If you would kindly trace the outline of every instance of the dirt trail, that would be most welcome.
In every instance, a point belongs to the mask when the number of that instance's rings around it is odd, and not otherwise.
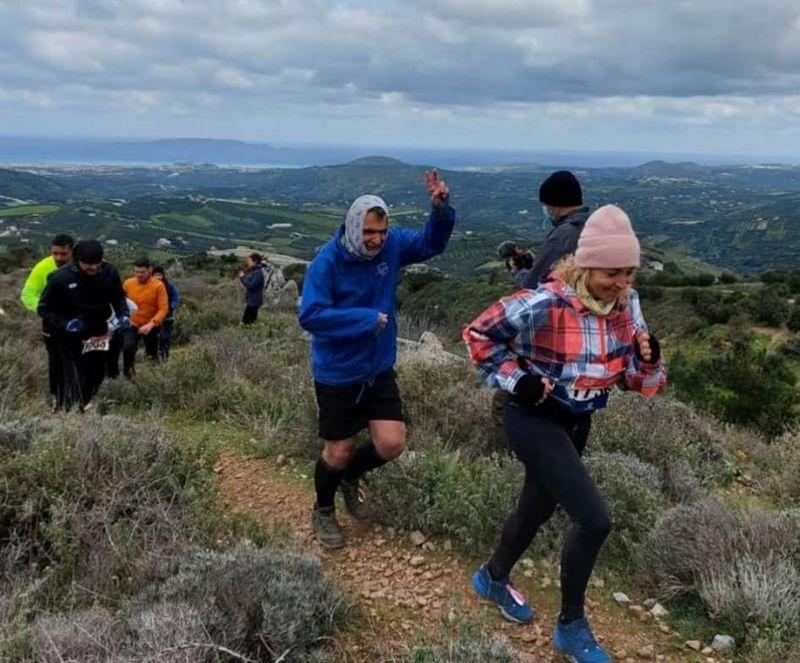
[[[339,509],[339,519],[348,537],[348,547],[332,551],[320,547],[312,537],[309,512],[313,499],[312,479],[292,466],[259,459],[243,459],[232,453],[222,454],[214,468],[223,495],[233,509],[250,509],[273,525],[290,524],[299,549],[320,558],[327,575],[339,583],[360,607],[369,624],[340,637],[337,646],[342,661],[374,661],[387,647],[400,652],[404,644],[413,645],[423,634],[434,634],[443,624],[485,610],[487,605],[476,598],[468,581],[476,563],[451,550],[449,542],[433,539],[416,547],[407,533],[351,520]],[[611,589],[596,580],[589,592],[589,615],[596,632],[617,661],[711,662],[709,658],[687,650],[678,634],[662,632],[666,627],[652,621],[641,623],[636,615],[616,606],[610,599]],[[544,561],[525,560],[515,569],[514,579],[535,607],[538,616],[531,625],[519,626],[507,623],[498,615],[488,623],[507,637],[524,661],[543,663],[563,660],[553,652],[549,636],[558,606],[557,571]],[[652,645],[651,656],[645,649]]]

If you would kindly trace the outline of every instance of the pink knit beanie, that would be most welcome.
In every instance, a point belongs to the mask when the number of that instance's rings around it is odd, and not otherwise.
[[[597,268],[612,269],[640,266],[640,246],[632,227],[629,217],[622,209],[613,205],[606,205],[599,208],[589,216],[580,235],[575,256],[577,266],[584,268]]]

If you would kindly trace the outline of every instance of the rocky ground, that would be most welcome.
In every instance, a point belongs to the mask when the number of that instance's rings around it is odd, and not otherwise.
[[[303,468],[280,457],[274,460],[246,459],[230,453],[222,455],[214,468],[223,495],[235,509],[250,509],[272,525],[290,525],[297,547],[321,559],[326,572],[337,581],[359,606],[363,623],[351,633],[344,633],[336,644],[341,661],[377,661],[382,655],[403,653],[423,636],[429,636],[466,617],[482,615],[487,609],[486,624],[511,642],[522,661],[542,663],[561,660],[552,647],[550,635],[558,604],[558,568],[551,560],[523,558],[515,572],[515,581],[533,604],[538,614],[532,625],[511,625],[475,597],[468,580],[485,551],[477,551],[473,560],[453,550],[450,540],[430,540],[421,532],[406,532],[350,520],[340,508],[340,520],[349,538],[348,547],[331,552],[318,546],[311,535],[309,508],[313,501],[313,480]],[[602,578],[594,577],[587,602],[588,613],[595,630],[617,661],[699,662],[710,663],[727,660],[722,640],[714,643],[720,651],[709,648],[712,643],[687,641],[671,627],[667,611],[652,599],[638,603],[616,591]]]

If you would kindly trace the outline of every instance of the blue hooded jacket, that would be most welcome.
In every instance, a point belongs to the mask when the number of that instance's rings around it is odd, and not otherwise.
[[[359,259],[347,249],[343,240],[345,224],[323,247],[308,268],[304,281],[299,317],[300,325],[312,334],[312,370],[315,380],[326,385],[339,386],[363,382],[394,367],[397,352],[396,341],[397,328],[395,304],[399,270],[405,265],[424,261],[443,252],[449,240],[455,221],[455,210],[449,206],[445,208],[434,207],[424,229],[419,232],[401,228],[390,228],[381,252],[371,260]],[[388,325],[378,334],[378,313],[388,314]]]

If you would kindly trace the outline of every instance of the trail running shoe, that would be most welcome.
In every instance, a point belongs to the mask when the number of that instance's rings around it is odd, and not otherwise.
[[[369,508],[367,502],[367,494],[361,486],[359,481],[349,481],[342,479],[339,484],[339,488],[342,494],[345,506],[347,511],[351,517],[361,520],[366,519],[369,515]]]
[[[574,663],[612,663],[612,658],[597,642],[586,619],[582,618],[564,624],[557,622],[553,635],[553,642],[556,649]]]
[[[508,578],[499,581],[493,580],[485,564],[475,572],[472,578],[472,585],[477,594],[485,599],[496,603],[503,617],[510,621],[517,623],[526,623],[531,621],[533,617],[532,609],[520,592],[516,590]]]
[[[340,548],[345,545],[346,539],[336,518],[334,507],[323,507],[312,510],[312,529],[317,540],[322,545],[329,548]]]

